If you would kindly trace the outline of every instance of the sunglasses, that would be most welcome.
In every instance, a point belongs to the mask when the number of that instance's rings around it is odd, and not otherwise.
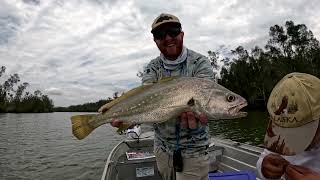
[[[173,38],[177,36],[181,33],[181,28],[177,27],[171,27],[173,28],[169,28],[165,30],[160,31],[156,31],[153,33],[153,37],[156,39],[161,40],[165,39],[166,35],[168,35]]]

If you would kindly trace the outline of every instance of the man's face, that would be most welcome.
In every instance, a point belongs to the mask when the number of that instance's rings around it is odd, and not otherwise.
[[[157,45],[157,46],[161,52],[167,59],[174,60],[181,54],[183,46],[183,39],[184,33],[180,30],[182,29],[178,27],[175,25],[169,24],[165,24],[161,26],[154,32],[154,40]]]

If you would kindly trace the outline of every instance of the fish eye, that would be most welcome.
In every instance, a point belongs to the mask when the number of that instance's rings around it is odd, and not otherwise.
[[[227,101],[230,102],[234,101],[236,98],[234,95],[227,95],[226,98]]]

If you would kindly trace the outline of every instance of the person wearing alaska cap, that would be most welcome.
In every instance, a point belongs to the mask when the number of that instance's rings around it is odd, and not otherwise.
[[[281,79],[275,86],[270,95],[267,106],[270,117],[264,142],[266,148],[261,155],[257,163],[257,168],[262,178],[267,179],[275,179],[284,178],[288,180],[320,180],[320,79],[311,75],[303,73],[290,73]]]
[[[191,111],[185,111],[176,119],[158,124],[154,124],[154,150],[156,158],[158,170],[164,180],[207,180],[209,169],[209,156],[207,151],[209,144],[209,135],[208,118],[202,114],[196,115]],[[163,13],[155,18],[151,26],[151,31],[154,41],[160,52],[160,55],[150,61],[143,71],[142,82],[144,84],[156,83],[163,78],[174,76],[189,76],[209,79],[214,80],[214,75],[213,68],[208,58],[184,46],[183,42],[184,34],[180,20],[172,14]],[[115,120],[110,124],[115,127],[124,126],[128,126],[119,120]],[[98,112],[103,112],[107,110],[103,105]]]

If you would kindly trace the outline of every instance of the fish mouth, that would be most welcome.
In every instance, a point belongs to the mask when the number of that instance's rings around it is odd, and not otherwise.
[[[239,118],[246,117],[248,113],[246,112],[240,111],[240,110],[248,105],[248,103],[247,102],[243,102],[243,103],[237,105],[230,108],[229,110],[229,114],[230,114],[236,117],[237,118]]]

